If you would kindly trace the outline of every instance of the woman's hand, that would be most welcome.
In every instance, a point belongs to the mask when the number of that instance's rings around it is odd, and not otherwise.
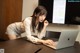
[[[43,40],[43,42],[42,42],[44,45],[55,46],[55,44],[52,40],[48,39],[49,40]]]
[[[48,26],[49,23],[46,19],[44,22],[44,27]]]

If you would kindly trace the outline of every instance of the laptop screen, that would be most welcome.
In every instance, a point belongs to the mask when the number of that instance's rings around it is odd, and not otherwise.
[[[46,34],[44,38],[42,39],[47,39],[58,40],[60,36],[61,32],[57,32],[51,31],[46,31]]]

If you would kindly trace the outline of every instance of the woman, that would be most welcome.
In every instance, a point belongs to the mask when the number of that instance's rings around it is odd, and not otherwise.
[[[38,6],[34,11],[32,16],[30,17],[28,17],[21,22],[17,22],[10,24],[7,28],[6,34],[7,34],[10,39],[10,40],[15,39],[21,35],[21,33],[25,32],[27,34],[24,36],[28,38],[26,39],[34,43],[42,43],[46,45],[46,44],[51,45],[53,45],[53,41],[51,40],[42,40],[43,37],[45,37],[46,28],[48,24],[48,22],[49,21],[45,20],[47,13],[46,9],[42,6]]]

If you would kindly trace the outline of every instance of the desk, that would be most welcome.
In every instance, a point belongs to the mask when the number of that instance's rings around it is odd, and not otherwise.
[[[76,42],[74,47],[71,47],[63,49],[58,50],[54,50],[46,46],[42,45],[37,45],[25,40],[21,38],[19,39],[6,41],[4,42],[0,42],[0,48],[4,49],[4,53],[35,53],[35,50],[36,52],[39,48],[43,48],[37,53],[80,53],[80,45],[77,43]]]

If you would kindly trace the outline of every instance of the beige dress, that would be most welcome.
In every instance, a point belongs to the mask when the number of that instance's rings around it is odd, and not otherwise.
[[[25,37],[27,37],[27,41],[28,40],[34,43],[38,42],[38,40],[43,38],[44,37],[45,37],[46,28],[43,32],[42,30],[41,33],[37,33],[39,32],[35,29],[35,33],[32,31],[31,24],[32,17],[28,17],[24,20],[23,24],[24,22],[25,32]],[[23,33],[23,32],[21,28],[21,22],[16,22],[11,24],[7,27],[6,34],[20,36],[18,35],[22,35],[20,34]],[[36,36],[36,37],[35,38],[35,36]]]

